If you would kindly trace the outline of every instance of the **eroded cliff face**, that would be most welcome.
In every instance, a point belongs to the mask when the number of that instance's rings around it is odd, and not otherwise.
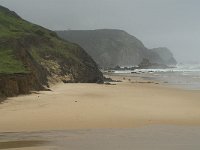
[[[70,82],[83,82],[88,83],[86,82],[98,83],[103,82],[103,76],[98,67],[91,57],[79,46],[71,43],[67,43],[63,41],[59,41],[59,45],[54,41],[36,36],[29,36],[23,39],[18,39],[16,43],[16,40],[13,45],[13,49],[15,49],[15,55],[18,59],[22,61],[27,68],[37,79],[42,84],[48,86],[48,82],[53,80],[58,82],[59,81],[66,80]],[[57,48],[62,50],[60,52]]]
[[[7,48],[13,50],[13,56],[12,54],[13,59],[19,60],[23,65],[26,69],[26,72],[16,72],[18,73],[10,72],[6,72],[0,73],[0,95],[1,99],[6,99],[4,98],[9,97],[16,96],[22,94],[29,94],[32,90],[36,91],[43,90],[47,89],[49,83],[48,82],[47,76],[48,74],[47,70],[34,60],[34,59],[31,55],[28,50],[29,46],[28,47],[29,43],[25,43],[30,40],[25,41],[18,39],[4,39],[3,45],[2,43],[1,45],[1,49]],[[9,64],[8,66],[4,66],[9,68]]]
[[[36,79],[33,74],[0,74],[0,95],[5,97],[12,96],[16,96],[20,94],[29,94],[31,90],[44,90],[44,89],[43,85],[39,83]]]
[[[67,82],[75,83],[79,82],[84,83],[103,83],[103,75],[99,70],[96,64],[90,57],[83,49],[76,45],[68,53],[72,54],[67,58],[63,55],[57,52],[51,51],[52,49],[49,51],[43,49],[44,45],[47,48],[52,47],[56,49],[56,44],[48,40],[43,39],[36,36],[27,36],[26,38],[18,39],[10,39],[4,42],[1,48],[5,45],[9,45],[9,48],[13,49],[14,55],[16,59],[21,61],[25,67],[28,73],[19,73],[5,74],[7,73],[0,74],[0,95],[6,96],[15,96],[21,94],[26,94],[33,90],[43,90],[49,87],[49,83],[62,82],[62,81]]]
[[[5,8],[0,7],[0,66],[0,97],[15,96],[21,94],[26,94],[33,90],[43,90],[48,88],[51,83],[53,84],[56,82],[78,82],[103,83],[103,76],[98,67],[91,57],[84,51],[84,49],[77,45],[60,39],[54,32],[44,28],[28,22],[22,19],[15,13]]]

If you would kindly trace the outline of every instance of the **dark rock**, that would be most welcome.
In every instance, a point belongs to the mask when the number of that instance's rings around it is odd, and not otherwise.
[[[104,77],[104,82],[112,82],[115,81],[111,78],[108,78]]]
[[[118,65],[114,67],[113,70],[121,70],[121,67]]]
[[[104,77],[104,82],[123,82],[119,80],[113,80],[112,78],[108,78]]]
[[[73,81],[69,80],[62,80],[63,83],[75,83]]]
[[[110,82],[106,82],[103,84],[108,85],[115,85],[117,84],[108,83]]]
[[[138,72],[131,72],[131,74],[141,74]]]
[[[163,64],[152,63],[148,60],[150,59],[144,58],[140,64],[138,65],[138,69],[162,69],[171,68],[169,67],[168,66]]]

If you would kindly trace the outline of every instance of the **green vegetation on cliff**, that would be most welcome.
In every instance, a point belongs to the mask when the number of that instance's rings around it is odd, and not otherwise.
[[[75,44],[62,40],[58,38],[55,32],[49,30],[37,25],[31,23],[22,19],[15,13],[4,7],[0,6],[0,75],[3,75],[3,81],[0,76],[0,92],[1,94],[3,89],[7,88],[2,84],[9,84],[11,80],[17,80],[18,77],[12,76],[15,74],[20,74],[20,82],[12,83],[17,87],[17,91],[20,91],[22,87],[19,85],[26,85],[25,83],[21,84],[23,80],[22,76],[28,76],[32,82],[29,88],[34,90],[38,90],[42,87],[46,85],[47,87],[49,82],[65,81],[66,82],[102,82],[103,78],[102,74],[99,70],[96,64],[90,56],[79,46]],[[5,82],[6,78],[5,74],[10,74],[7,82]],[[9,87],[9,91],[13,89]]]
[[[23,73],[21,72],[25,73],[28,72],[21,61],[17,60],[13,54],[13,51],[8,49],[0,49],[0,73],[5,73],[9,74],[16,73]]]

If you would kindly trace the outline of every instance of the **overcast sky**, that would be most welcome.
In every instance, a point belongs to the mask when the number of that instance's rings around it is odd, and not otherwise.
[[[112,28],[124,30],[140,39],[148,48],[159,47],[167,47],[171,49],[178,61],[200,61],[200,0],[0,0],[0,5],[6,6],[10,9],[16,11],[19,15],[25,19],[48,28],[53,30],[82,29],[89,29]]]

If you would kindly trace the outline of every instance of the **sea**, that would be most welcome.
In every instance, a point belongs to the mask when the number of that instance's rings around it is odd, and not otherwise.
[[[164,69],[144,69],[126,70],[120,71],[116,70],[112,71],[116,74],[125,74],[127,75],[140,77],[144,79],[151,80],[159,82],[173,86],[179,88],[181,88],[189,90],[200,90],[200,63],[187,64],[179,63],[181,64],[177,64],[175,67]]]

